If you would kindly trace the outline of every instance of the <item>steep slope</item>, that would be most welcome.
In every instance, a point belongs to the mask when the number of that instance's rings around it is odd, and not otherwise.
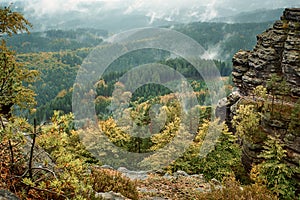
[[[233,70],[232,74],[234,83],[238,90],[231,94],[228,99],[223,108],[226,109],[226,120],[231,126],[231,121],[240,105],[250,104],[254,105],[257,110],[262,113],[255,138],[255,141],[248,138],[243,138],[242,142],[243,150],[243,163],[247,169],[251,169],[252,164],[262,162],[257,156],[261,151],[266,140],[267,136],[278,136],[284,147],[287,152],[286,163],[291,166],[298,166],[300,159],[300,115],[299,111],[300,87],[300,9],[292,8],[294,9],[285,9],[281,20],[275,22],[272,28],[269,29],[257,36],[257,43],[255,47],[252,51],[245,51],[241,50],[233,56]],[[268,96],[264,99],[258,96],[252,91],[259,85],[266,87]],[[220,115],[221,108],[220,106],[217,115]],[[295,178],[300,180],[299,173]],[[266,105],[263,108],[262,104]]]

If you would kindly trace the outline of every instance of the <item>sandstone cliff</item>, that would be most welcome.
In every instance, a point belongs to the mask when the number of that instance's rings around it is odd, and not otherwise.
[[[275,100],[274,104],[277,104],[281,111],[276,113],[272,111],[269,117],[263,118],[260,123],[262,133],[266,135],[272,135],[279,134],[282,141],[285,145],[288,155],[286,162],[291,165],[298,165],[300,160],[300,127],[296,128],[293,132],[287,131],[291,118],[291,112],[295,109],[296,101],[300,99],[300,8],[294,8],[285,10],[281,19],[275,22],[273,26],[261,34],[257,36],[257,43],[254,49],[250,51],[241,50],[233,56],[233,70],[232,74],[234,83],[237,88],[237,92],[232,93],[227,100],[225,107],[227,111],[226,114],[226,119],[229,124],[239,105],[244,104],[250,101],[254,101],[252,90],[259,85],[267,86],[268,82],[274,74],[282,80],[286,80],[288,91],[283,95],[278,93],[276,98],[280,99],[280,102]],[[263,139],[256,142],[243,140],[243,162],[247,169],[251,169],[251,163],[260,162],[257,156],[262,149]]]
[[[266,83],[272,73],[276,73],[286,79],[291,89],[291,96],[300,97],[300,9],[286,9],[280,20],[275,22],[272,28],[257,36],[257,44],[252,51],[240,51],[234,55],[233,60],[234,69],[232,73],[233,77],[233,81],[240,90],[243,95],[247,95],[254,87]]]

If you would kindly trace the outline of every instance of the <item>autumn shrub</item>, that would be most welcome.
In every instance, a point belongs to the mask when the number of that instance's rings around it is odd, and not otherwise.
[[[24,186],[21,182],[22,178],[27,170],[27,156],[24,152],[23,148],[26,141],[25,137],[23,133],[29,130],[30,126],[24,118],[13,117],[8,120],[4,122],[4,117],[0,116],[1,125],[0,126],[0,184],[0,188],[4,188],[18,194],[19,195],[21,191]]]
[[[74,116],[71,114],[67,114],[63,115],[58,111],[54,111],[54,114],[52,118],[52,124],[44,127],[41,133],[37,139],[38,144],[46,150],[55,160],[60,158],[62,154],[67,153],[64,155],[70,155],[75,159],[79,159],[85,163],[98,163],[98,160],[87,150],[86,150],[85,146],[81,143],[78,131],[75,131],[73,125],[73,120]]]
[[[92,171],[92,175],[93,187],[94,191],[99,192],[106,192],[113,191],[121,194],[126,197],[134,200],[138,199],[138,192],[136,187],[136,183],[132,181],[128,178],[123,176],[120,172],[108,169],[98,168],[93,168]]]
[[[15,193],[19,193],[24,186],[21,182],[21,177],[25,170],[25,162],[24,155],[21,150],[20,148],[13,148],[14,161],[12,163],[11,153],[8,147],[8,143],[9,141],[5,139],[3,139],[0,144],[0,188],[9,190]],[[17,143],[13,143],[14,145]]]
[[[52,164],[46,158],[41,158],[39,166],[43,168],[32,177],[24,177],[22,181],[26,186],[31,188],[30,197],[36,199],[47,199],[51,198],[56,199],[89,199],[93,194],[90,176],[89,178],[88,162],[91,158],[91,156],[80,142],[78,134],[74,129],[73,131],[72,122],[73,117],[71,114],[67,115],[62,115],[58,112],[55,112],[52,118],[52,124],[42,127],[36,139],[37,146],[41,147],[49,154]]]
[[[271,191],[268,190],[265,186],[257,184],[253,184],[242,187],[241,184],[232,177],[226,177],[228,178],[224,178],[222,185],[222,189],[219,189],[213,188],[211,192],[205,193],[200,194],[198,198],[196,199],[203,200],[252,200],[250,199],[257,200],[274,200],[279,199],[274,195],[273,195]]]

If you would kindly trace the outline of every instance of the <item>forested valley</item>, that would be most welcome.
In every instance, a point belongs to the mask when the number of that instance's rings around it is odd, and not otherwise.
[[[95,110],[96,126],[89,126],[91,122],[77,122],[72,107],[73,92],[80,87],[75,81],[81,66],[90,53],[96,48],[103,48],[109,44],[106,40],[112,33],[106,30],[94,29],[46,30],[42,32],[34,32],[34,26],[20,13],[16,12],[10,7],[0,7],[0,14],[0,68],[0,200],[2,195],[8,199],[182,199],[299,199],[300,161],[295,158],[292,165],[285,160],[291,152],[282,141],[279,134],[268,135],[262,124],[270,119],[288,136],[294,138],[299,137],[300,102],[296,92],[291,95],[291,88],[284,78],[274,75],[265,79],[265,84],[252,84],[254,77],[244,85],[239,79],[244,72],[242,66],[237,70],[234,65],[243,61],[244,57],[234,57],[235,53],[242,49],[251,50],[259,39],[258,35],[273,26],[273,22],[231,24],[211,22],[197,22],[166,27],[191,37],[205,48],[208,53],[201,61],[201,65],[213,65],[220,73],[223,91],[233,105],[237,102],[234,113],[222,120],[216,111],[224,109],[212,104],[211,99],[216,94],[208,89],[209,84],[194,66],[184,58],[164,50],[148,48],[130,52],[114,60],[97,81],[93,83],[94,89],[91,93]],[[149,63],[166,66],[184,76],[193,92],[181,94],[181,98],[189,100],[193,95],[198,103],[187,112],[175,92],[169,88],[155,83],[146,84],[138,88],[132,94],[119,79],[135,68]],[[243,162],[243,158],[245,141],[252,141],[247,145],[250,149],[259,143],[258,162],[253,162],[249,170]],[[132,71],[126,83],[133,86],[148,77],[139,71]],[[152,71],[151,75],[171,86],[184,84],[164,77],[159,71]],[[234,100],[236,87],[247,92],[238,100]],[[142,174],[147,178],[131,178],[130,173]],[[129,99],[129,105],[120,111],[113,106],[125,106],[124,102]],[[143,155],[129,158],[127,152]],[[233,111],[228,102],[224,108]],[[90,102],[80,102],[83,108]],[[206,153],[204,157],[199,156],[203,149]],[[141,171],[151,168],[153,171]],[[168,159],[174,156],[174,161]],[[299,27],[295,27],[299,33]]]

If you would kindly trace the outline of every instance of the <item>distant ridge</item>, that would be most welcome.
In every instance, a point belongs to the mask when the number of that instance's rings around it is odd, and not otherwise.
[[[236,15],[231,16],[223,18],[217,18],[212,20],[213,22],[217,22],[236,23],[251,23],[255,22],[257,23],[274,21],[278,19],[278,16],[280,16],[284,10],[284,8],[280,8],[276,9],[272,9],[270,10],[266,9],[262,9],[249,12],[242,12]]]

